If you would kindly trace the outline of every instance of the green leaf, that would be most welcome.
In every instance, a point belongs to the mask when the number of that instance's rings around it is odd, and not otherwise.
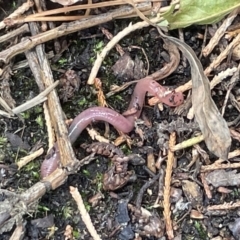
[[[236,8],[240,6],[240,0],[180,0],[180,8],[173,13],[169,14],[169,11],[165,14],[162,15],[164,19],[168,21],[169,25],[169,29],[173,29],[182,28],[189,26],[193,24],[197,24],[202,25],[215,23],[219,21],[226,15],[232,11]]]
[[[40,115],[34,120],[40,125],[38,126],[43,127],[44,124],[43,119],[41,115]]]

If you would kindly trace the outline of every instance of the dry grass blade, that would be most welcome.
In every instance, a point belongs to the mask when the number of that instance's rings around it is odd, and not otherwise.
[[[224,160],[226,160],[228,156],[229,149],[231,145],[231,138],[229,130],[226,122],[218,110],[214,102],[211,97],[211,95],[208,78],[205,75],[201,64],[199,60],[196,55],[190,47],[176,38],[166,36],[171,42],[175,43],[187,58],[191,66],[192,84],[193,84],[192,93],[192,102],[195,115],[197,121],[204,137],[207,146],[209,150],[217,156]],[[221,131],[218,130],[221,129]]]

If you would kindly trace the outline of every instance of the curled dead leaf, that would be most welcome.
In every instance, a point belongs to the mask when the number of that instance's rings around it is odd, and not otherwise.
[[[186,44],[180,40],[176,38],[163,35],[163,37],[176,44],[178,48],[182,51],[183,55],[187,58],[191,66],[192,84],[192,102],[195,116],[205,140],[207,146],[210,151],[223,160],[227,160],[229,151],[231,144],[231,138],[230,134],[229,129],[226,122],[220,113],[212,99],[209,84],[209,79],[205,76],[202,65],[193,50]]]

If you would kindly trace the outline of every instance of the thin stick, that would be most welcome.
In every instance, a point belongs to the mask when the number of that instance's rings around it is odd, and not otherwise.
[[[28,0],[28,1],[24,3],[17,9],[11,14],[10,13],[9,18],[12,18],[17,17],[27,11],[34,5],[32,1]],[[3,20],[5,21],[1,21],[0,24],[0,29],[2,29],[6,26],[5,19]]]
[[[219,66],[222,61],[228,56],[231,49],[232,49],[240,43],[240,32],[233,40],[220,54],[204,71],[204,74],[208,77],[212,70],[213,70],[218,66]],[[176,88],[176,91],[179,92],[183,92],[188,90],[192,88],[192,80],[189,81],[183,85]]]
[[[204,140],[204,139],[203,135],[198,135],[200,136],[194,137],[192,138],[182,142],[178,144],[171,147],[170,146],[171,151],[175,152],[176,151],[187,148],[188,147],[190,147],[198,143],[199,143]]]
[[[27,16],[26,18],[31,18],[35,17],[36,18],[44,16],[53,15],[61,13],[64,13],[78,10],[91,9],[97,8],[114,6],[130,4],[123,0],[115,0],[113,1],[109,1],[91,4],[86,4],[82,5],[82,4],[75,6],[71,6],[55,9],[41,12],[41,13],[32,14]],[[170,6],[165,6],[167,7],[160,8],[159,12],[162,13],[168,11],[170,8]],[[133,1],[133,3],[137,4],[141,3],[145,3],[147,1],[143,1],[139,0],[141,1]],[[176,8],[175,9],[179,7],[179,5],[178,5],[174,7]],[[152,0],[151,2],[153,2]]]
[[[214,171],[212,170],[223,169],[236,168],[240,168],[240,164],[239,162],[235,163],[219,164],[219,161],[221,161],[221,159],[219,159],[214,163],[210,165],[202,166],[201,168],[201,172]],[[240,155],[240,149],[238,149],[234,151],[229,153],[228,155],[228,159],[230,159],[236,157]]]
[[[42,155],[44,151],[44,150],[45,149],[41,148],[39,149],[33,153],[20,159],[16,164],[18,166],[18,170],[19,170],[24,166],[36,158]]]
[[[36,46],[42,43],[55,39],[55,38],[67,35],[83,29],[86,29],[110,21],[119,17],[124,16],[131,14],[135,12],[134,8],[130,6],[123,6],[109,12],[95,16],[90,19],[84,19],[68,23],[65,23],[53,29],[36,35],[26,39],[15,45],[1,52],[0,53],[0,60],[6,63],[10,61],[11,58]],[[150,3],[143,3],[138,5],[139,10],[144,11],[150,8]]]
[[[18,114],[27,110],[37,105],[42,102],[46,101],[47,99],[47,97],[46,96],[58,85],[59,81],[55,81],[53,84],[48,87],[42,92],[38,95],[32,99],[21,105],[13,109],[12,108],[12,112],[15,114]]]
[[[226,19],[225,19],[221,25],[217,30],[214,35],[210,40],[208,44],[202,51],[203,55],[206,57],[207,57],[218,43],[222,37],[226,32],[226,31],[238,14],[239,10],[239,8],[236,8],[233,12],[232,11]]]
[[[83,221],[85,224],[89,232],[93,238],[95,240],[101,240],[100,236],[97,234],[96,230],[93,225],[90,217],[84,205],[84,203],[80,194],[77,188],[70,186],[70,192],[72,196],[76,202],[77,205],[81,216]]]
[[[163,197],[163,202],[164,210],[163,214],[165,219],[166,225],[166,231],[169,239],[173,239],[174,238],[173,231],[171,216],[170,194],[171,189],[170,184],[171,186],[171,178],[174,161],[175,160],[174,155],[174,151],[173,153],[170,149],[175,145],[176,141],[176,133],[174,132],[172,133],[171,133],[169,141],[169,147],[167,164],[165,180],[164,192]]]
[[[20,27],[8,33],[1,36],[0,37],[0,43],[3,42],[4,42],[12,38],[21,34],[23,34],[30,31],[29,30],[28,24],[25,24]]]
[[[208,206],[206,210],[208,211],[212,211],[225,210],[229,210],[233,209],[238,208],[240,207],[240,201],[236,201],[235,203],[229,202],[231,203],[225,203],[218,205],[216,205]]]

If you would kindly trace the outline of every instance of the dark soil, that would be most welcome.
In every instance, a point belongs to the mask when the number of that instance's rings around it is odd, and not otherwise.
[[[78,211],[76,204],[69,192],[69,186],[77,187],[81,194],[94,226],[102,239],[168,239],[162,223],[162,237],[148,234],[144,227],[136,215],[126,207],[127,202],[135,206],[141,187],[152,178],[144,165],[136,166],[130,165],[129,169],[134,170],[137,177],[136,181],[130,183],[112,193],[103,189],[102,177],[112,163],[107,157],[98,156],[96,160],[81,168],[79,172],[70,176],[65,184],[55,190],[45,194],[39,202],[35,212],[31,212],[24,217],[25,231],[23,239],[68,239],[63,236],[67,225],[72,226],[74,239],[91,239]],[[238,186],[230,186],[231,193],[222,193],[211,187],[213,198],[208,199],[202,185],[198,164],[206,164],[201,156],[200,161],[187,170],[186,167],[192,159],[192,148],[188,148],[183,151],[175,152],[178,160],[173,172],[172,185],[180,191],[179,200],[172,202],[172,217],[174,224],[174,235],[179,237],[178,239],[202,239],[237,239],[239,229],[236,223],[234,232],[230,230],[231,226],[239,217],[240,213],[238,208],[231,210],[215,212],[207,214],[203,211],[207,206],[221,204],[225,202],[236,202],[240,195]],[[99,28],[95,27],[59,39],[60,43],[68,42],[69,46],[57,61],[51,60],[51,64],[55,79],[60,79],[63,74],[57,70],[74,70],[80,78],[81,82],[80,89],[65,101],[60,101],[67,118],[73,118],[89,107],[98,105],[95,89],[86,83],[96,55],[108,41]],[[44,122],[44,114],[41,104],[15,118],[0,118],[1,139],[1,164],[10,165],[20,158],[28,154],[33,147],[40,144],[47,150],[48,139],[47,132]],[[150,107],[146,104],[143,111],[144,117],[150,121],[152,125],[148,127],[143,124],[139,125],[145,138],[142,146],[140,136],[133,130],[129,135],[133,142],[131,150],[126,143],[119,146],[127,156],[130,153],[138,153],[146,160],[150,148],[156,160],[163,149],[159,145],[158,124],[163,121],[169,123],[180,118],[184,119],[184,124],[192,123],[186,117],[186,111],[179,116],[173,113],[172,109],[166,107],[160,112],[157,107]],[[164,66],[165,61],[162,55],[163,50],[162,42],[154,28],[150,27],[135,32],[122,40],[120,44],[123,48],[133,59],[138,58],[143,61],[146,69],[146,60],[143,52],[139,49],[134,48],[129,52],[129,47],[136,46],[143,48],[147,54],[150,66],[150,74]],[[40,180],[39,169],[45,155],[24,167],[21,171],[14,173],[8,172],[0,174],[1,188],[20,193],[24,191]],[[40,92],[29,68],[14,71],[9,83],[11,88],[11,94],[18,106],[39,93]],[[104,61],[98,76],[102,82],[104,93],[109,92],[112,84],[122,85],[125,80],[117,78],[113,75],[111,68],[120,57],[114,48]],[[158,180],[144,191],[141,206],[151,212],[159,221],[163,221],[163,208],[160,200],[158,208],[152,208],[157,198],[160,186]],[[183,84],[191,78],[190,65],[182,59],[176,72],[160,83],[174,88]],[[201,54],[203,40],[197,36],[204,33],[206,27],[194,26],[183,30],[185,40],[194,50],[197,56]],[[128,105],[134,85],[127,89],[110,97],[106,100],[112,108],[119,112],[124,112]],[[181,186],[186,179],[199,185],[201,200],[194,206]],[[89,154],[80,145],[84,143],[89,144],[93,142],[85,130],[74,146],[77,158],[81,159]],[[213,91],[213,99],[221,110],[226,93],[225,84],[219,84]],[[114,35],[129,24],[130,20],[115,20],[103,25]],[[227,122],[232,121],[240,114],[229,102],[224,116]],[[177,143],[193,136],[193,130],[177,132]],[[6,132],[15,133],[21,138],[22,142],[15,144],[6,139]],[[100,192],[104,195],[97,203],[95,207],[88,200]],[[190,216],[191,208],[202,212],[205,218],[199,219]],[[114,141],[118,136],[118,132],[111,126],[109,140]],[[93,125],[103,136],[105,128],[104,123],[98,123]],[[216,158],[207,149],[203,142],[199,146],[206,151],[212,163]],[[47,52],[54,49],[53,42],[48,42],[45,46]],[[10,239],[13,231],[4,233],[0,239]],[[234,140],[231,151],[239,148],[239,141]],[[24,54],[18,56],[13,60],[14,64],[23,59]],[[208,66],[210,59],[201,58],[204,67]],[[226,64],[236,67],[237,63],[230,59]],[[1,4],[1,8],[7,11],[12,7]],[[212,55],[218,55],[220,51],[217,46]],[[178,31],[169,32],[172,36],[178,36]],[[142,238],[134,238],[133,234],[140,233]],[[124,224],[120,225],[119,214],[123,219]],[[7,47],[5,43],[0,45],[1,50]],[[165,162],[162,167],[162,171],[165,172]],[[58,88],[59,96],[63,91]],[[233,90],[238,89],[239,82]],[[130,19],[136,22],[140,19]],[[164,135],[169,136],[167,130]],[[5,17],[1,14],[1,19]],[[217,69],[215,73],[221,71]]]

